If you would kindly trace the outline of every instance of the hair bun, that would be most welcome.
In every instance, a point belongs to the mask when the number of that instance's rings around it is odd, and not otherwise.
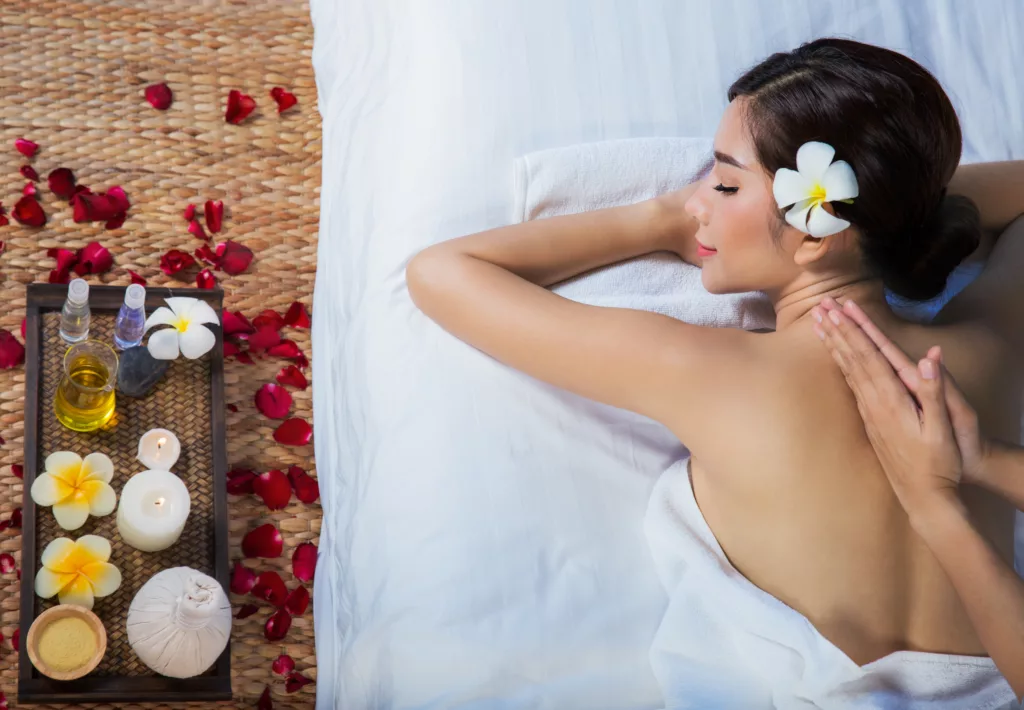
[[[960,263],[978,248],[981,237],[980,215],[977,207],[970,199],[959,195],[946,195],[943,189],[943,196],[936,208],[915,233],[908,235],[896,249],[900,254],[888,253],[889,259],[877,260],[876,263],[890,263],[895,268],[888,268],[881,275],[886,287],[898,295],[911,300],[927,300],[938,296],[945,288],[949,276]],[[880,246],[883,240],[875,243]]]

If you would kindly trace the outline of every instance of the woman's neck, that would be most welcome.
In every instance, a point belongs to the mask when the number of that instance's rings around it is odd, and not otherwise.
[[[870,315],[881,309],[889,310],[885,297],[884,289],[880,280],[859,275],[838,275],[802,285],[795,285],[783,290],[777,295],[771,295],[776,315],[776,330],[781,331],[806,319],[812,308],[820,303],[823,298],[830,296],[841,303],[848,299],[852,299]]]

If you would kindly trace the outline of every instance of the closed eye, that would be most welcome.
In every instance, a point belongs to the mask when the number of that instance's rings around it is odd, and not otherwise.
[[[714,187],[715,190],[726,194],[733,194],[738,191],[738,187],[727,187],[720,183]]]

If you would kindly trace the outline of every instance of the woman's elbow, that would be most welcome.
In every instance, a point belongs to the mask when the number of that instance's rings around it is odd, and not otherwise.
[[[405,272],[408,291],[413,302],[421,311],[428,312],[431,294],[436,293],[443,282],[444,260],[436,251],[429,247],[415,254],[407,264]]]

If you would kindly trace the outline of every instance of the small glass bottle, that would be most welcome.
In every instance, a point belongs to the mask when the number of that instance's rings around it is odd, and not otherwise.
[[[140,345],[143,337],[146,317],[144,308],[146,295],[145,288],[138,284],[132,284],[126,289],[124,302],[120,309],[115,322],[114,340],[115,346],[118,350],[125,350]]]
[[[89,291],[89,285],[84,279],[76,278],[70,282],[66,300],[62,309],[59,333],[62,339],[69,343],[76,343],[87,339],[90,325],[90,311],[88,303]]]

